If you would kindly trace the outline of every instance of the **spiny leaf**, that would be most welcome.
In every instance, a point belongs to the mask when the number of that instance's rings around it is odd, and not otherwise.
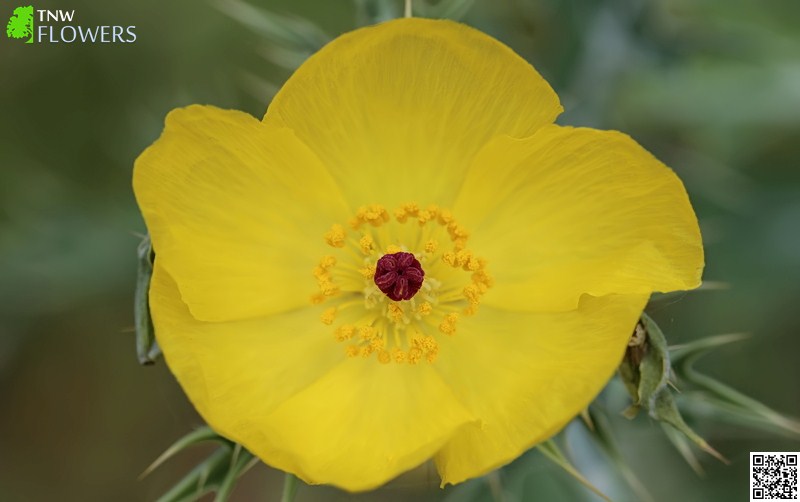
[[[666,389],[656,396],[654,406],[650,411],[650,416],[655,419],[670,425],[683,434],[700,448],[728,465],[728,460],[713,448],[701,437],[686,424],[678,409],[674,399],[670,391]]]
[[[687,463],[695,472],[699,476],[704,476],[705,472],[699,460],[692,450],[689,442],[686,436],[668,424],[662,423],[662,429],[669,440],[678,451]]]
[[[140,364],[145,365],[153,364],[160,354],[160,349],[155,339],[155,334],[149,307],[149,291],[154,257],[149,236],[145,236],[137,248],[138,263],[134,305],[135,331],[137,356]]]
[[[421,0],[414,4],[414,9],[421,17],[459,20],[467,13],[474,4],[474,0],[440,0],[437,2],[432,2],[429,0]]]
[[[315,24],[308,20],[302,18],[278,14],[260,9],[240,0],[215,0],[214,4],[222,12],[244,25],[252,29],[273,43],[293,48],[316,51],[329,41],[330,37]]]
[[[395,0],[355,0],[357,16],[357,22],[359,26],[371,25],[397,18],[401,15],[400,6],[400,2]]]
[[[669,352],[673,368],[689,357],[697,357],[715,348],[746,339],[749,335],[745,333],[732,333],[707,337],[685,344],[669,346]]]
[[[272,44],[259,51],[262,56],[268,61],[277,66],[290,70],[295,70],[312,55],[314,51],[306,49],[300,49],[283,47],[278,45]]]
[[[254,457],[251,453],[244,449],[237,443],[231,457],[231,463],[228,471],[220,483],[215,495],[214,502],[226,502],[234,488],[237,480],[258,462],[258,458]]]
[[[636,385],[638,400],[623,413],[630,418],[641,408],[646,409],[650,417],[663,423],[668,424],[702,449],[727,464],[726,459],[715,450],[686,424],[677,406],[670,387],[670,378],[672,370],[666,339],[657,324],[648,315],[642,314],[641,324],[646,334],[645,343],[639,348],[640,364],[636,367],[636,357],[632,357],[630,346],[619,372],[623,378],[631,378],[625,385],[630,389]],[[671,438],[674,443],[691,464],[690,458],[685,454],[683,442]]]
[[[676,364],[675,371],[686,382],[703,391],[704,405],[711,405],[721,412],[720,417],[735,423],[747,423],[761,427],[771,431],[787,434],[794,437],[800,435],[800,422],[784,416],[776,411],[717,380],[702,374],[695,370],[694,363],[713,348],[745,339],[748,335],[742,334],[730,334],[710,337],[670,349]]]
[[[609,498],[587,480],[570,462],[558,446],[551,439],[539,444],[536,448],[550,460],[560,467],[591,491],[607,502],[611,502]]]
[[[586,409],[589,421],[583,420],[592,436],[606,454],[612,461],[622,476],[636,495],[638,500],[649,502],[654,500],[643,484],[623,458],[612,433],[608,417],[599,409],[594,408],[590,410]]]
[[[227,445],[219,448],[205,460],[199,464],[166,493],[159,498],[156,502],[188,502],[195,501],[204,495],[213,491],[220,485],[230,469],[230,465],[232,448]]]
[[[176,454],[193,445],[206,441],[216,441],[230,445],[231,443],[226,439],[221,437],[208,426],[203,426],[187,434],[175,442],[166,450],[149,466],[145,470],[139,477],[139,480],[143,478]]]
[[[777,434],[792,438],[797,438],[800,425],[797,421],[778,415],[772,418],[720,399],[704,391],[683,392],[678,401],[680,409],[686,414],[712,421],[726,423],[742,427],[762,430],[770,433]]]
[[[292,502],[296,494],[298,487],[298,478],[293,474],[287,472],[285,474],[283,490],[281,500],[281,502]]]

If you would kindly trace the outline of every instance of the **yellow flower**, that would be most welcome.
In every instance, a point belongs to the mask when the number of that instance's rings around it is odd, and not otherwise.
[[[133,185],[157,255],[150,294],[153,322],[168,365],[203,418],[219,433],[240,443],[266,462],[312,483],[329,483],[350,490],[368,490],[433,457],[444,483],[456,483],[499,467],[558,431],[596,396],[616,368],[649,293],[698,287],[704,260],[698,226],[683,186],[675,174],[624,134],[552,125],[562,108],[552,89],[531,66],[501,43],[462,24],[405,18],[338,37],[298,69],[275,98],[262,121],[240,112],[195,105],[169,113],[163,135],[136,161]]]

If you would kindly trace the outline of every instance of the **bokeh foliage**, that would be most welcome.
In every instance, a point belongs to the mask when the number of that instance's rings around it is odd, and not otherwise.
[[[401,11],[400,1],[376,2],[385,10],[366,11],[368,0],[254,0],[249,3],[283,16],[275,27],[259,25],[255,16],[236,16],[231,3],[193,1],[117,3],[76,0],[68,3],[81,24],[136,24],[138,39],[133,45],[26,45],[0,39],[0,93],[4,118],[0,125],[0,500],[153,500],[210,451],[201,449],[170,461],[141,483],[135,478],[167,445],[201,422],[162,363],[143,369],[137,363],[131,332],[138,233],[145,231],[130,189],[132,159],[158,135],[165,115],[172,107],[205,102],[262,115],[270,98],[296,63],[316,47],[290,50],[274,38],[279,27],[305,29],[318,44],[376,15],[392,16]],[[728,288],[663,298],[648,309],[671,343],[687,343],[713,334],[747,332],[749,338],[719,348],[694,366],[788,415],[800,416],[799,317],[795,311],[800,295],[800,81],[800,4],[795,0],[476,0],[462,20],[504,41],[534,64],[558,91],[566,110],[559,123],[619,129],[633,136],[678,172],[686,185],[700,219],[707,250],[706,280],[727,283]],[[622,385],[612,385],[603,396],[602,420],[608,434],[625,439],[617,453],[635,467],[635,475],[656,500],[723,500],[744,498],[749,450],[800,450],[798,441],[700,418],[709,411],[697,406],[689,424],[732,462],[729,466],[699,455],[705,478],[697,477],[653,422],[642,415],[631,423],[618,415],[630,403]],[[543,500],[591,500],[592,496],[537,452],[530,452],[499,474],[442,491],[429,465],[398,479],[378,495],[346,496],[332,489],[299,490],[297,500],[524,500],[534,495]],[[568,428],[562,446],[590,481],[616,499],[633,497],[607,457],[578,421]],[[280,494],[281,476],[258,465],[245,478],[232,500],[250,500],[265,492]]]

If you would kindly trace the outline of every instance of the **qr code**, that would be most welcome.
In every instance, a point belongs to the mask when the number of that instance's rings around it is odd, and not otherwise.
[[[762,502],[792,500],[798,500],[798,459],[800,452],[750,452],[750,500]]]

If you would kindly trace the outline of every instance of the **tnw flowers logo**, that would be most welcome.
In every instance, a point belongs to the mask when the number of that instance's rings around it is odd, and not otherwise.
[[[25,43],[34,43],[34,11],[33,6],[22,6],[14,9],[13,14],[8,21],[6,33],[9,38],[18,39],[28,38]]]
[[[7,24],[7,37],[13,39],[25,39],[25,44],[37,43],[132,43],[136,41],[135,26],[106,25],[86,26],[73,24],[75,17],[75,10],[57,10],[35,9],[32,5],[16,7]]]

